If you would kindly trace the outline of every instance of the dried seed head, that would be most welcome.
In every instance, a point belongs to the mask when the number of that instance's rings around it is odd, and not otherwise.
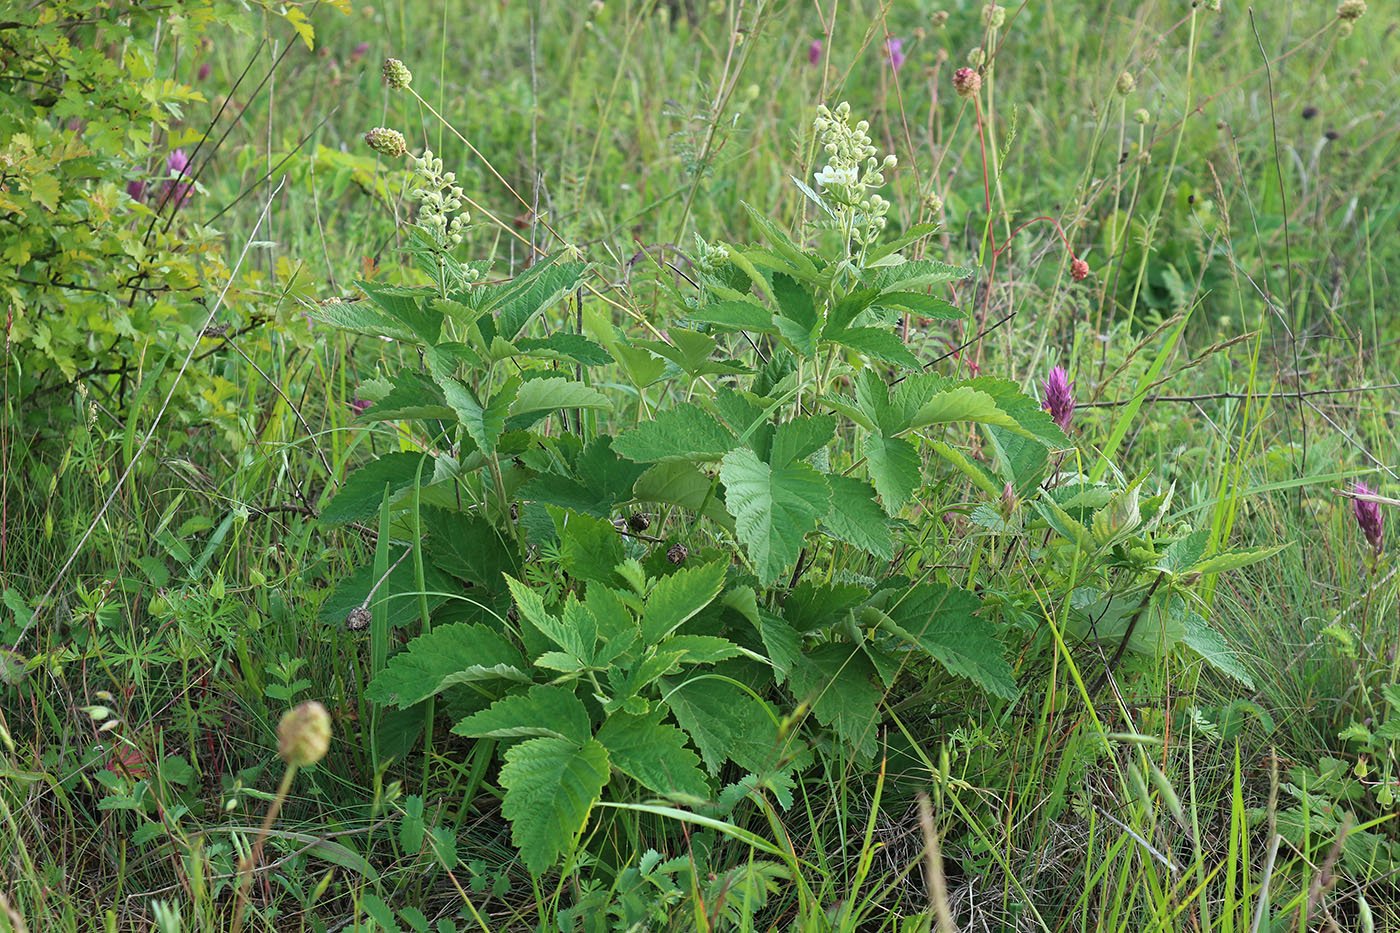
[[[372,619],[372,615],[369,609],[364,606],[358,606],[350,611],[345,620],[345,625],[348,630],[353,631],[359,631],[363,630],[369,626]]]
[[[1362,17],[1367,11],[1367,5],[1366,0],[1341,0],[1337,8],[1337,17],[1344,21],[1355,21]]]
[[[404,136],[398,131],[382,127],[378,127],[367,132],[364,137],[366,142],[374,151],[391,158],[403,156],[407,151],[407,145]]]
[[[411,86],[412,74],[401,60],[390,58],[385,60],[382,70],[384,82],[391,90],[404,90]]]
[[[304,767],[319,762],[327,753],[331,736],[331,723],[329,714],[321,702],[307,701],[293,708],[283,715],[278,726],[278,754],[289,766]]]
[[[674,565],[679,565],[685,562],[688,557],[688,550],[683,544],[677,543],[670,547],[666,553],[667,560]]]
[[[627,520],[627,524],[630,530],[637,533],[643,532],[650,527],[650,520],[647,514],[638,512],[629,516]]]
[[[972,68],[968,67],[958,68],[953,75],[953,86],[958,95],[964,99],[973,97],[979,92],[982,82],[981,76]]]
[[[1130,72],[1126,72],[1121,73],[1116,82],[1116,90],[1121,96],[1126,96],[1132,93],[1136,87],[1136,81],[1134,76]]]

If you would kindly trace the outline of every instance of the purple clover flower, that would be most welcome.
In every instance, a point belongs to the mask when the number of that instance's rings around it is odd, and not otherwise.
[[[208,79],[211,73],[211,67],[208,63],[204,63],[198,68],[197,79],[202,82]]]
[[[126,190],[129,196],[135,201],[140,202],[144,202],[146,182],[138,179],[129,181],[126,186]]]
[[[903,39],[895,37],[887,39],[886,46],[886,56],[893,69],[897,71],[901,68],[907,58],[903,52]]]
[[[350,56],[350,61],[355,64],[365,57],[370,49],[370,44],[368,41],[357,44],[353,49]]]
[[[182,149],[176,149],[167,157],[167,171],[171,177],[163,184],[161,191],[161,203],[173,202],[174,209],[178,209],[193,190],[193,182],[180,180],[186,176],[191,161]]]
[[[1050,413],[1056,424],[1063,430],[1068,430],[1076,404],[1073,393],[1073,383],[1068,379],[1066,370],[1061,366],[1055,366],[1043,384],[1043,395],[1042,408]]]
[[[1383,522],[1379,502],[1353,498],[1353,513],[1359,527],[1371,548],[1378,554],[1383,550]],[[1356,481],[1351,491],[1356,495],[1375,496],[1378,492],[1363,481]]]
[[[821,39],[814,39],[809,46],[808,51],[808,56],[809,62],[812,66],[816,66],[820,64],[824,50],[824,46]]]

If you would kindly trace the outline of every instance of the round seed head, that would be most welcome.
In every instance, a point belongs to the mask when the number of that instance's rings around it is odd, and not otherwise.
[[[677,543],[670,547],[666,553],[667,560],[674,565],[679,565],[685,562],[688,557],[688,550],[683,544]]]
[[[1129,72],[1124,71],[1118,78],[1116,84],[1116,90],[1121,95],[1126,96],[1132,93],[1136,87],[1136,81],[1134,76]]]
[[[1341,0],[1337,8],[1337,17],[1344,21],[1356,21],[1366,13],[1367,7],[1366,0]]]
[[[956,70],[953,76],[953,86],[958,95],[964,99],[973,97],[980,91],[982,80],[980,75],[973,68],[965,67]]]
[[[1090,268],[1087,261],[1076,257],[1071,264],[1071,274],[1074,281],[1081,281],[1087,277],[1090,273]]]

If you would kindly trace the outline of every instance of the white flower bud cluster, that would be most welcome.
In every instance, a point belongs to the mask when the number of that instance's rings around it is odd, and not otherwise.
[[[417,223],[437,244],[440,249],[446,251],[460,244],[463,238],[462,230],[469,218],[466,212],[459,212],[463,203],[464,190],[456,184],[455,173],[443,170],[443,162],[426,149],[421,157],[410,157],[416,184],[411,193],[413,198],[421,202]]]
[[[826,155],[826,165],[813,176],[825,198],[834,205],[857,213],[853,217],[853,237],[864,244],[873,243],[885,226],[890,203],[873,190],[885,185],[884,172],[895,167],[898,159],[892,154],[880,159],[869,135],[869,123],[863,120],[851,125],[849,103],[843,102],[833,110],[821,105],[814,123],[818,139]]]

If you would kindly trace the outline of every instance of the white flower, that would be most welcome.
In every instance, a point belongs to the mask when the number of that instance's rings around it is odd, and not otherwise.
[[[854,186],[858,180],[858,174],[855,166],[834,166],[828,163],[823,169],[815,174],[814,179],[821,186],[828,187],[836,185],[845,186]]]

